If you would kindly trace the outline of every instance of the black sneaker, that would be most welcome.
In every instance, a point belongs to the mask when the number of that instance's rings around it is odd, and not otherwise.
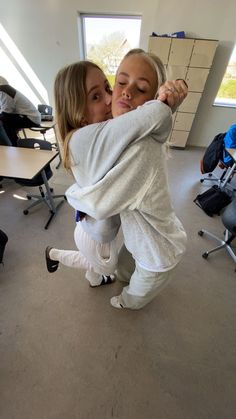
[[[99,283],[101,284],[93,285],[90,284],[91,287],[96,287],[104,285],[108,285],[114,283],[116,279],[115,275],[113,274],[109,275],[101,275],[102,279],[103,280]]]
[[[56,271],[57,270],[59,265],[59,261],[52,260],[49,255],[49,253],[52,248],[53,247],[47,246],[46,250],[45,251],[46,264],[48,272],[52,273]]]

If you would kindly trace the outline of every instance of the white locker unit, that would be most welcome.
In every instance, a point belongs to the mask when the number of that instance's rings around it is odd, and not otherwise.
[[[154,53],[161,58],[166,68],[168,80],[181,78],[186,80],[189,88],[187,97],[178,109],[173,119],[174,121],[172,131],[169,139],[170,143],[173,147],[184,148],[186,144],[188,137],[205,85],[213,60],[218,42],[217,40],[207,40],[187,38],[149,37],[149,52]]]

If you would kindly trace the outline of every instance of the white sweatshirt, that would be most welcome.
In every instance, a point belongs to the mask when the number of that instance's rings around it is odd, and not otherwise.
[[[36,124],[40,125],[41,121],[41,114],[31,102],[28,98],[27,98],[20,92],[8,85],[0,86],[0,113],[3,112],[15,114],[23,115],[27,117]]]
[[[78,135],[83,133],[83,139],[73,136],[70,142],[70,149],[74,162],[79,162],[84,170],[84,181],[69,188],[66,194],[68,201],[74,208],[81,210],[98,220],[120,214],[125,244],[139,265],[148,270],[159,272],[171,269],[178,263],[185,250],[186,236],[182,225],[174,213],[170,200],[166,171],[165,158],[162,147],[170,132],[172,120],[170,107],[158,101],[151,101],[133,111],[103,123],[90,125],[78,131]],[[72,165],[73,175],[75,170]]]

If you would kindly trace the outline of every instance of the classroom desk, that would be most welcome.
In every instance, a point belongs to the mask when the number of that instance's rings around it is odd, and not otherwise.
[[[46,230],[52,218],[56,214],[58,207],[64,202],[63,198],[56,207],[46,176],[45,171],[45,167],[57,157],[59,153],[58,151],[36,150],[28,148],[18,147],[4,146],[0,146],[0,177],[11,178],[17,179],[18,178],[32,180],[37,174],[41,173],[43,178],[45,187],[47,192],[47,203],[51,212],[51,216],[45,227]]]
[[[233,159],[234,160],[234,164],[232,166],[228,171],[222,184],[221,186],[223,189],[229,180],[231,176],[236,169],[236,149],[228,148],[226,148],[226,150]]]

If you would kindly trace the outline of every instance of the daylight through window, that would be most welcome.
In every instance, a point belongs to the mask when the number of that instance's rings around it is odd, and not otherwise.
[[[116,71],[120,62],[123,57],[131,48],[135,48],[139,46],[141,20],[141,16],[123,16],[111,15],[107,16],[101,15],[90,15],[80,14],[82,33],[84,56],[84,58],[93,61],[101,67],[113,86]]]
[[[214,105],[230,107],[236,107],[236,46],[235,46],[230,58],[229,62],[216,98],[214,104]]]

